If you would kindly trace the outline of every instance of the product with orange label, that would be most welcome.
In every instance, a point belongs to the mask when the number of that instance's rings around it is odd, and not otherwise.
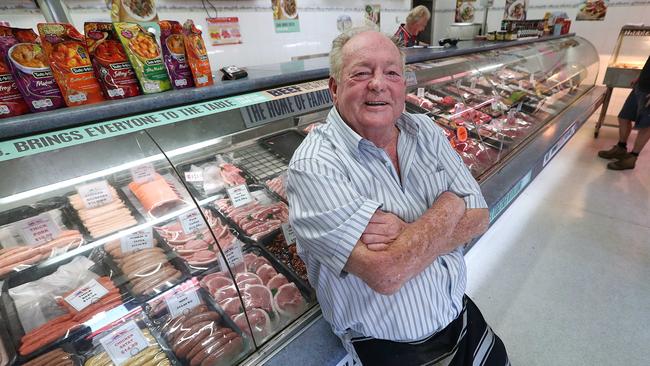
[[[194,86],[193,77],[186,58],[181,23],[174,21],[160,21],[159,24],[161,32],[161,42],[164,62],[169,74],[172,84],[175,89],[179,89]]]
[[[95,77],[88,51],[85,44],[84,36],[77,31],[72,25],[61,23],[38,23],[38,29],[44,50],[47,57],[55,79],[62,91],[66,105],[73,106],[95,103],[104,100],[99,83]]]
[[[188,62],[193,75],[195,86],[199,87],[211,85],[213,84],[213,78],[205,44],[202,38],[200,30],[196,28],[192,20],[187,20],[183,26],[183,36],[186,52]]]
[[[17,41],[8,50],[3,60],[6,60],[6,64],[9,68],[19,91],[31,112],[37,112],[55,109],[64,106],[63,96],[53,76],[46,57],[40,44],[37,43],[37,34],[31,29],[7,28],[2,29],[9,29],[13,38]]]
[[[9,27],[0,26],[0,118],[15,116],[23,114],[28,112],[28,108],[19,91],[6,61],[6,56],[10,48],[18,42]]]
[[[124,48],[137,76],[144,94],[156,93],[171,89],[171,84],[162,57],[160,48],[157,43],[153,34],[146,31],[141,25],[133,23],[114,23],[115,30]]]
[[[86,44],[88,48],[96,76],[99,81],[105,96],[108,99],[120,99],[135,96],[140,94],[138,83],[135,73],[127,57],[123,47],[114,30],[112,23],[92,22],[87,22],[84,26],[84,30],[86,37]]]

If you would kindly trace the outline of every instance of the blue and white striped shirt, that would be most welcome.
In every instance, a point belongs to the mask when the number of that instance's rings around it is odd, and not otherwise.
[[[407,282],[395,294],[388,296],[377,293],[358,277],[343,270],[350,254],[377,208],[396,215],[406,222],[413,222],[431,207],[438,195],[445,191],[452,191],[464,199],[467,208],[487,208],[478,185],[458,155],[451,147],[441,129],[426,116],[403,113],[396,124],[400,131],[398,139],[398,156],[401,173],[401,181],[386,152],[360,136],[347,126],[334,106],[328,115],[326,124],[312,131],[294,154],[289,167],[287,179],[287,192],[290,204],[290,222],[297,236],[298,252],[307,265],[309,280],[316,290],[323,314],[350,352],[350,334],[397,341],[416,341],[442,329],[460,313],[466,282],[466,269],[461,247],[437,258],[430,266]]]

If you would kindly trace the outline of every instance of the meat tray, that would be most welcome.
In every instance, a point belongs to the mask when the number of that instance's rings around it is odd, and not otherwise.
[[[232,227],[237,231],[238,235],[244,242],[251,243],[255,243],[277,232],[281,229],[281,223],[288,222],[288,219],[283,221],[284,209],[286,209],[287,211],[286,215],[288,216],[288,206],[274,194],[270,192],[262,185],[248,185],[249,191],[254,200],[260,202],[257,197],[262,198],[262,205],[266,206],[278,204],[284,205],[281,210],[282,212],[278,214],[272,213],[268,215],[275,215],[279,216],[277,219],[273,217],[266,217],[263,219],[272,219],[282,222],[276,226],[274,223],[275,228],[270,227],[268,231],[260,233],[258,237],[250,235],[250,231],[246,231],[242,226],[220,208],[217,202],[225,202],[224,199],[228,201],[229,208],[232,206],[227,196],[223,195],[207,206],[215,212],[227,222]],[[265,220],[253,218],[249,215],[241,219],[243,220],[247,219],[252,220]],[[246,209],[247,205],[238,207]]]
[[[205,193],[202,182],[190,182],[186,180],[185,173],[190,171],[192,165],[198,166],[202,166],[209,163],[218,164],[213,153],[212,156],[189,162],[186,162],[176,165],[176,169],[179,173],[184,181],[185,185],[193,196],[202,199],[204,199],[214,194],[223,193],[225,187],[209,194]],[[247,185],[255,182],[250,173],[246,169],[246,168],[236,163],[225,154],[220,155],[226,163],[233,165],[241,171],[240,175],[246,182]]]
[[[134,299],[139,303],[144,303],[153,297],[186,280],[191,277],[191,272],[186,262],[178,256],[175,252],[160,235],[155,229],[152,229],[154,241],[158,243],[154,246],[160,247],[164,252],[169,263],[181,273],[181,277],[173,282],[166,281],[161,289],[156,289],[157,293],[149,295],[141,294],[136,293],[133,289],[133,284],[127,279],[125,274],[112,256],[104,250],[103,260],[108,268],[113,272],[115,281],[123,286]]]
[[[167,183],[171,186],[178,196],[178,200],[171,201],[160,205],[157,209],[156,213],[147,212],[140,201],[136,197],[128,186],[129,181],[120,181],[118,185],[123,193],[128,199],[132,205],[140,215],[146,218],[159,217],[191,204],[192,200],[184,185],[178,180],[173,169],[169,168],[165,168],[157,171],[157,173],[164,178]]]
[[[216,303],[220,304],[225,313],[232,317],[237,324],[237,315],[242,314],[241,301],[244,300],[244,308],[249,308],[245,312],[254,339],[258,347],[273,334],[278,332],[299,314],[288,317],[280,312],[273,303],[278,291],[269,289],[264,283],[262,277],[266,278],[266,284],[271,285],[271,281],[266,277],[274,276],[280,279],[284,276],[284,281],[298,290],[302,298],[304,306],[300,313],[304,312],[315,303],[315,295],[312,289],[305,285],[289,270],[281,264],[267,252],[259,246],[254,245],[243,248],[244,263],[230,268],[237,273],[234,281],[230,271],[224,272],[217,268],[212,269],[201,276],[201,285],[207,290]],[[246,296],[242,295],[242,291],[251,291],[246,289],[248,285],[262,286],[271,298],[271,308],[265,310],[264,305],[256,305],[261,301],[254,301],[247,303]],[[234,294],[218,295],[223,287],[228,287],[236,286],[237,303],[230,304],[229,299]],[[258,322],[260,318],[255,310],[265,311],[269,329],[264,329]],[[226,282],[216,286],[209,285],[215,277],[229,277],[225,280],[219,278],[219,281],[231,282],[230,286]],[[214,299],[214,295],[223,296],[221,300]],[[251,312],[255,314],[254,319],[249,318],[252,316]],[[242,278],[236,277],[243,274]],[[265,300],[260,302],[264,304]],[[264,275],[261,271],[265,271]]]
[[[114,330],[133,320],[140,330],[146,335],[147,331],[151,336],[151,341],[148,347],[159,347],[158,353],[163,352],[171,365],[179,365],[181,364],[171,350],[167,343],[157,330],[154,323],[140,307],[131,309],[128,313],[117,320],[94,331],[90,336],[76,339],[73,343],[74,348],[76,352],[83,360],[83,365],[87,365],[91,364],[93,356],[97,356],[100,353],[105,351],[99,340],[108,335]],[[140,350],[134,357],[140,354]]]
[[[297,131],[292,129],[259,139],[259,143],[273,153],[284,160],[288,165],[295,151],[306,137]]]
[[[22,272],[20,276],[13,276],[2,283],[2,294],[0,302],[0,313],[3,318],[7,320],[7,326],[12,339],[17,361],[21,363],[50,351],[59,346],[70,341],[75,340],[86,335],[90,332],[90,328],[84,325],[72,330],[64,337],[55,340],[26,355],[21,355],[17,351],[21,344],[21,338],[26,334],[19,316],[13,297],[9,294],[9,290],[18,286],[37,280],[54,273],[59,267],[72,261],[75,257],[71,257],[48,266],[44,266],[32,267]],[[95,264],[88,268],[88,270],[100,276],[105,276],[112,277],[113,273],[101,260],[102,253],[98,250],[94,250],[90,253],[86,253],[85,257],[89,258]],[[116,284],[116,286],[119,292],[121,301],[126,308],[132,308],[137,305],[132,301],[125,288]]]
[[[268,192],[273,196],[282,201],[288,204],[288,199],[286,196],[286,177],[287,171],[282,172],[278,173],[268,177],[268,178],[263,181],[260,181],[260,184],[265,187]],[[268,182],[275,180],[279,179],[284,188],[283,190],[284,196],[274,189]]]
[[[19,221],[40,215],[41,214],[55,210],[59,211],[62,226],[58,229],[65,230],[75,230],[81,233],[82,239],[80,246],[89,242],[89,235],[83,226],[79,224],[80,220],[65,197],[52,197],[50,198],[38,201],[32,205],[27,205],[8,210],[0,213],[0,230],[6,229],[4,227]],[[38,253],[43,257],[36,262],[31,264],[32,267],[52,256],[61,254],[61,248],[55,247],[49,254],[45,253]],[[15,269],[4,274],[0,274],[0,279],[9,277],[20,271]],[[0,249],[7,249],[2,246],[0,242]],[[24,242],[20,247],[27,247]],[[6,230],[11,230],[7,226]],[[0,258],[4,258],[4,253]]]
[[[78,355],[76,350],[72,343],[66,342],[61,345],[61,346],[30,359],[28,362],[22,365],[26,366],[30,366],[35,363],[39,361],[38,365],[49,365],[51,361],[46,363],[44,360],[35,360],[41,357],[46,358],[48,354],[57,351],[62,351],[65,353],[69,354],[70,360],[72,366],[82,366],[83,362],[82,358]],[[61,365],[61,363],[56,363],[56,365]]]
[[[231,364],[236,364],[254,349],[254,341],[238,326],[231,319],[218,304],[217,305],[205,289],[199,286],[198,279],[195,277],[177,286],[172,290],[165,293],[151,300],[145,305],[145,309],[149,315],[152,323],[153,327],[163,340],[173,354],[172,346],[165,339],[162,328],[171,318],[165,299],[177,293],[182,292],[196,291],[199,301],[203,304],[207,306],[208,311],[212,311],[218,313],[220,317],[219,324],[230,329],[244,340],[242,350],[235,358],[231,360]],[[188,309],[182,312],[186,313],[191,310]]]
[[[297,255],[293,256],[290,250],[291,245],[287,244],[283,232],[279,232],[269,236],[257,244],[267,255],[272,257],[283,271],[290,273],[303,288],[312,291],[306,273],[306,268],[304,262]],[[276,248],[276,245],[273,245],[273,249],[270,248],[274,242],[275,240],[280,248]],[[297,257],[300,263],[294,263]],[[298,266],[301,266],[305,269],[295,268]]]

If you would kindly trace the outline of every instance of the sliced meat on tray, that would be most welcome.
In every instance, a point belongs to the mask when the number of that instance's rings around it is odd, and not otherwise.
[[[286,174],[282,174],[274,178],[270,179],[265,182],[269,189],[277,194],[286,201],[287,199],[285,183],[286,179]]]
[[[276,309],[280,315],[288,319],[292,319],[302,314],[307,308],[307,304],[299,290],[293,283],[287,283],[287,284],[280,286],[275,294],[273,301]]]
[[[250,237],[254,240],[258,240],[280,228],[282,224],[288,222],[288,208],[286,204],[282,202],[261,203],[256,200],[249,204],[235,208],[231,203],[230,199],[226,198],[222,198],[214,202],[219,210],[233,221]]]
[[[138,200],[146,212],[155,217],[161,216],[166,210],[183,204],[184,202],[174,186],[159,174],[155,174],[154,180],[143,183],[130,182],[128,187]]]

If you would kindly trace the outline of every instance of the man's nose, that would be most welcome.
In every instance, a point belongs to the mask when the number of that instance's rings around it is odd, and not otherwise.
[[[374,72],[372,77],[368,85],[371,90],[380,91],[384,90],[384,89],[386,85],[385,81],[385,77],[382,72]]]

